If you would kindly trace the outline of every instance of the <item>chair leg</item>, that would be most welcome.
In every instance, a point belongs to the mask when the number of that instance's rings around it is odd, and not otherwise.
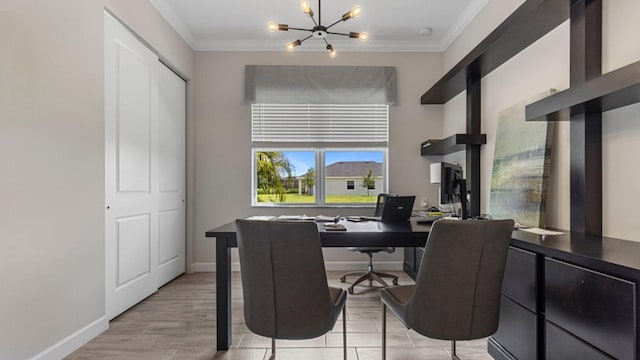
[[[456,353],[456,342],[457,341],[453,340],[451,342],[451,356],[452,360],[460,360]]]
[[[275,360],[276,353],[276,349],[275,340],[273,337],[271,340],[271,354],[269,358],[269,360]]]
[[[343,315],[342,313],[343,321],[343,360],[347,360],[347,339],[346,312],[346,303],[343,307]]]
[[[386,360],[386,306],[383,302],[382,307],[382,356],[382,360]]]

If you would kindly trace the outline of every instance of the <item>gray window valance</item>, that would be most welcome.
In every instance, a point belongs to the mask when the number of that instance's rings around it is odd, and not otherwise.
[[[245,104],[263,103],[274,104],[384,104],[393,105],[397,104],[396,87],[396,76],[395,67],[351,66],[278,66],[246,65],[245,70]]]

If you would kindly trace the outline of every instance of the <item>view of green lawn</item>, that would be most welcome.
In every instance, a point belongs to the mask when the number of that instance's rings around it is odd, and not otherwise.
[[[377,199],[377,194],[375,195],[326,195],[326,203],[375,203]],[[313,195],[309,195],[287,194],[284,203],[315,203],[315,198]],[[267,194],[258,194],[258,202],[279,202],[277,195]]]

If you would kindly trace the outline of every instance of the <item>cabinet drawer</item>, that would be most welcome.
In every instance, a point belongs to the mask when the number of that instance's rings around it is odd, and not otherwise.
[[[546,360],[582,360],[586,359],[593,360],[608,360],[612,358],[602,353],[575,337],[549,322],[547,322],[545,327],[546,335]]]
[[[536,360],[538,357],[537,349],[538,337],[538,316],[526,308],[521,306],[502,295],[500,307],[500,319],[498,331],[491,337],[515,358],[521,360]]]
[[[415,257],[415,248],[413,247],[405,247],[404,250],[404,264],[406,264],[410,269],[415,271],[416,270]]]
[[[537,277],[536,254],[531,252],[516,248],[510,246],[508,254],[502,288],[502,293],[506,296],[525,307],[534,312],[538,312],[536,292]]]
[[[553,259],[545,259],[545,301],[546,319],[602,351],[618,359],[634,359],[636,334],[635,327],[636,311],[635,304],[635,284],[631,282]]]

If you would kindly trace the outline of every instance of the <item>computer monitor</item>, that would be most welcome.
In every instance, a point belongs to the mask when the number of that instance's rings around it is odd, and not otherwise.
[[[440,199],[442,204],[461,202],[461,216],[464,220],[467,214],[466,207],[467,203],[466,192],[466,182],[463,176],[463,171],[462,167],[450,163],[442,162],[441,164]]]

